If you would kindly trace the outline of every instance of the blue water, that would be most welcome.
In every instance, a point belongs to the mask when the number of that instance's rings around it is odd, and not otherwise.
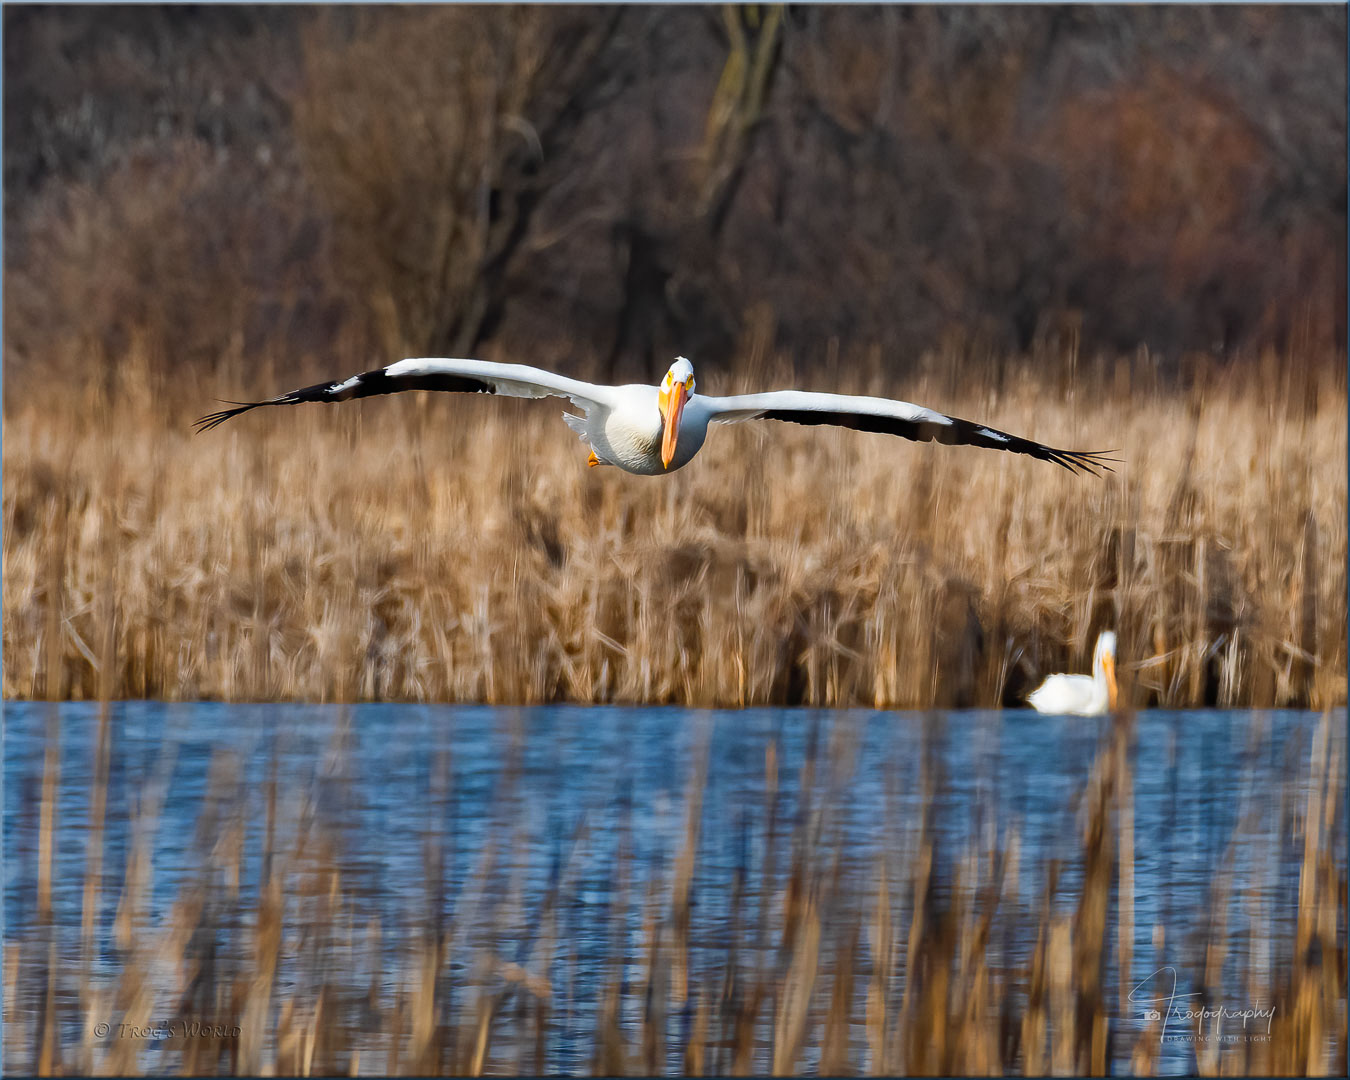
[[[1034,929],[1050,860],[1061,861],[1054,911],[1072,912],[1081,884],[1082,795],[1107,727],[1106,721],[1054,719],[1023,712],[881,713],[762,709],[724,712],[671,709],[168,704],[135,702],[114,704],[96,976],[118,974],[113,927],[138,810],[163,800],[153,831],[148,923],[159,926],[184,885],[200,879],[226,822],[244,822],[240,893],[255,896],[264,872],[269,784],[276,781],[276,850],[290,849],[300,820],[324,821],[336,830],[353,926],[381,921],[385,985],[394,986],[406,946],[428,907],[425,854],[432,839],[443,848],[444,867],[433,902],[448,917],[481,917],[484,905],[518,899],[526,913],[553,886],[566,891],[561,928],[578,972],[575,1019],[558,1021],[549,1061],[562,1072],[588,1068],[596,986],[613,951],[610,905],[625,905],[629,979],[636,979],[648,881],[668,882],[684,836],[687,788],[703,753],[707,752],[692,918],[696,969],[716,977],[736,876],[755,897],[786,882],[797,823],[817,829],[819,859],[833,860],[868,924],[880,855],[903,861],[926,809],[939,839],[940,876],[950,879],[961,856],[1019,839],[1021,868],[1015,893],[1005,898],[992,934],[1005,965],[1026,965],[1035,937],[1000,935],[1000,921]],[[1134,740],[1134,972],[1187,963],[1211,910],[1210,882],[1227,854],[1246,900],[1260,899],[1276,945],[1293,935],[1301,844],[1288,823],[1306,800],[1303,783],[1318,716],[1294,711],[1251,713],[1212,711],[1139,713]],[[64,953],[77,958],[98,712],[94,705],[20,703],[5,706],[5,937],[17,941],[34,918],[38,811],[49,730],[58,737],[61,754],[52,907]],[[773,744],[777,761],[775,881],[766,881],[766,749]],[[1125,1071],[1142,1017],[1115,1016],[1114,961],[1106,985],[1117,1033],[1115,1071]],[[1246,911],[1230,896],[1230,968],[1245,971]],[[1194,1052],[1184,1044],[1164,1047],[1160,1069],[1174,1075],[1195,1069]],[[505,958],[526,960],[531,939],[527,930],[492,942]],[[499,861],[486,886],[476,876],[489,849]],[[1331,724],[1344,774],[1344,716]],[[622,867],[632,867],[625,894],[617,884]],[[1154,949],[1154,926],[1167,927],[1161,948]]]

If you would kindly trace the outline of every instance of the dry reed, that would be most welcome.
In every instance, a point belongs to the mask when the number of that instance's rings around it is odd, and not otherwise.
[[[789,362],[752,341],[745,385],[797,384],[900,395],[1064,447],[1119,447],[1123,466],[1103,482],[1012,455],[769,423],[718,428],[690,467],[658,480],[585,467],[585,450],[558,418],[559,404],[426,394],[254,413],[197,438],[189,424],[217,396],[243,395],[243,376],[192,374],[166,389],[145,354],[129,352],[108,382],[66,394],[9,388],[4,446],[4,697],[93,698],[104,681],[111,696],[226,700],[760,703],[909,707],[1012,704],[1049,670],[1086,670],[1097,630],[1116,627],[1133,705],[1335,705],[1346,701],[1346,400],[1343,374],[1325,366],[1293,369],[1275,355],[1184,388],[1161,382],[1147,357],[1093,367],[1072,357],[1032,357],[1004,375],[956,382],[957,357],[929,358],[927,373],[898,386],[880,376],[878,354],[795,380]],[[736,388],[705,364],[700,386],[713,393]],[[116,670],[106,664],[105,625],[115,637]],[[271,393],[292,379],[253,375]]]

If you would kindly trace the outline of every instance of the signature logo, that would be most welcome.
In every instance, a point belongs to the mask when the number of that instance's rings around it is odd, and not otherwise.
[[[1164,1007],[1143,1009],[1143,1020],[1150,1022],[1161,1021],[1160,1043],[1168,1041],[1168,1024],[1175,1019],[1188,1024],[1197,1020],[1196,1037],[1200,1039],[1223,1038],[1219,1029],[1224,1019],[1242,1020],[1243,1033],[1247,1032],[1249,1022],[1266,1020],[1265,1038],[1269,1038],[1275,1007],[1265,1008],[1230,1009],[1223,1005],[1194,1008],[1176,1002],[1202,996],[1197,992],[1179,994],[1177,988],[1177,970],[1169,964],[1156,970],[1137,983],[1129,993],[1128,1000],[1135,1005]],[[1210,1031],[1206,1035],[1205,1022],[1209,1022]],[[1157,993],[1161,988],[1166,988],[1166,993]],[[1173,1036],[1174,1040],[1185,1036]]]

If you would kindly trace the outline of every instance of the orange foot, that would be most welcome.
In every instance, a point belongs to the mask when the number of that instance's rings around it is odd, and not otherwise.
[[[593,468],[602,464],[592,449],[587,462],[589,468]]]

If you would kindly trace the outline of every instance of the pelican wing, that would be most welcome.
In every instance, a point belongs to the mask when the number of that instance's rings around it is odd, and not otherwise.
[[[367,396],[413,390],[428,390],[463,393],[483,393],[522,398],[565,397],[584,408],[610,404],[613,388],[591,384],[525,365],[495,363],[470,359],[416,358],[403,360],[383,368],[358,374],[341,382],[326,382],[292,391],[275,398],[254,402],[228,402],[237,407],[208,414],[196,421],[199,432],[208,430],[239,414],[261,406],[319,402],[334,403]]]
[[[935,441],[948,444],[965,444],[1025,454],[1060,465],[1066,469],[1100,475],[1099,468],[1110,472],[1111,451],[1076,451],[1062,450],[900,400],[788,390],[764,393],[702,399],[713,422],[737,422],[752,419],[770,419],[806,425],[829,425],[894,435],[916,441]]]

